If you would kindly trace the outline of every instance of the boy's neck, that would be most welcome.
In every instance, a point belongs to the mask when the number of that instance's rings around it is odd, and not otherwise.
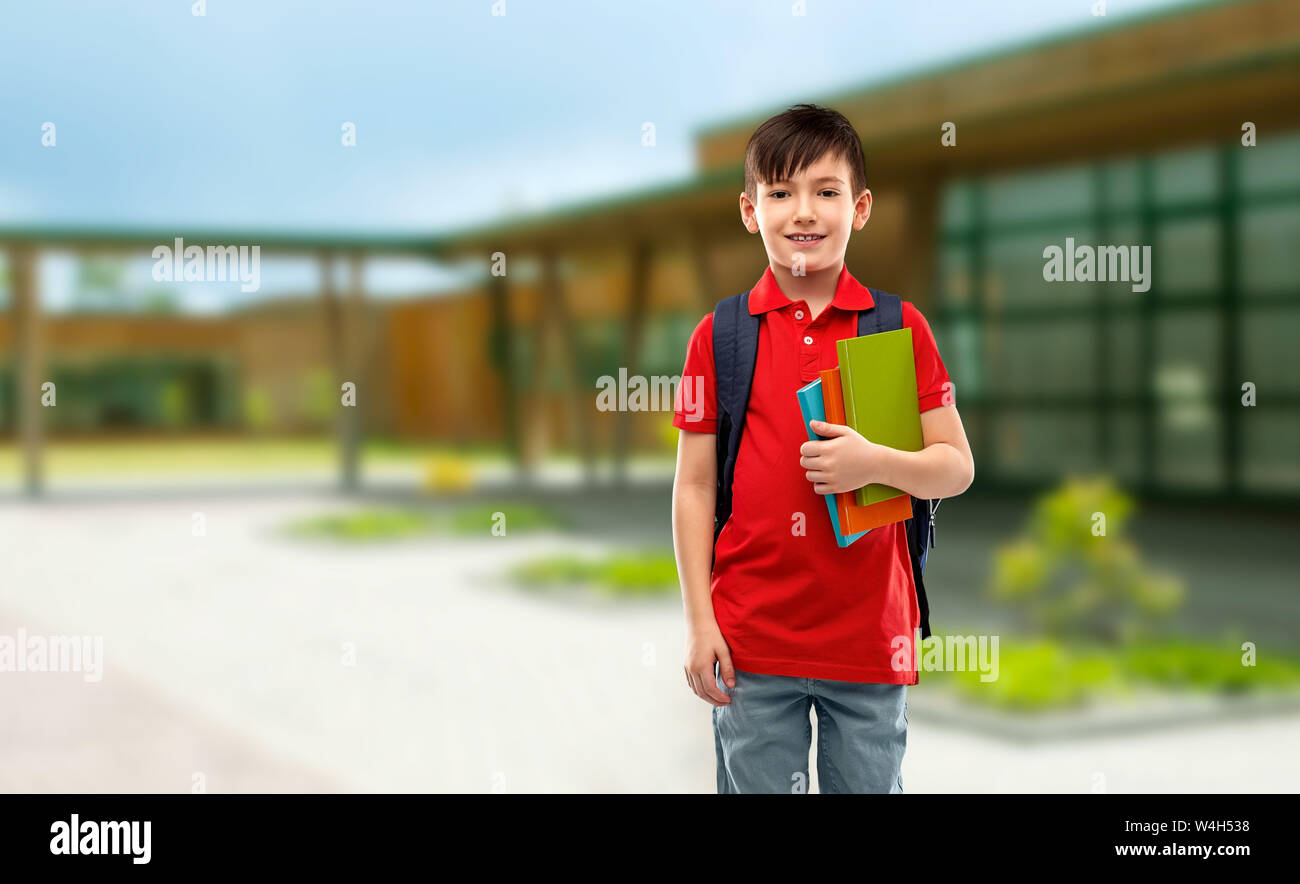
[[[808,304],[813,318],[819,315],[832,301],[844,263],[842,259],[834,266],[797,276],[793,274],[789,268],[773,264],[771,268],[775,279],[782,293],[792,302],[802,300]]]

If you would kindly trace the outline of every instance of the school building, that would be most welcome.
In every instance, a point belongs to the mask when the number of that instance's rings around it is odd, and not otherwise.
[[[1300,498],[1300,6],[1287,0],[1203,2],[831,94],[801,98],[845,112],[863,136],[873,216],[848,247],[847,266],[862,282],[914,301],[931,320],[977,460],[977,485],[1033,488],[1069,473],[1107,472],[1145,496],[1293,502]],[[611,462],[617,473],[634,451],[668,451],[673,436],[666,412],[600,412],[596,407],[597,378],[680,374],[688,333],[725,296],[749,288],[766,267],[762,242],[739,225],[743,148],[753,128],[784,105],[756,109],[697,132],[697,172],[687,180],[442,237],[321,239],[255,232],[185,232],[186,242],[262,242],[264,254],[307,254],[321,259],[321,296],[210,319],[166,316],[40,315],[28,265],[45,248],[145,252],[177,231],[0,230],[0,251],[8,253],[10,302],[0,317],[0,431],[37,446],[57,428],[14,392],[49,372],[70,379],[69,430],[168,425],[250,431],[333,429],[352,451],[363,435],[506,445],[525,466],[556,450],[574,451],[592,469]],[[332,266],[381,254],[481,263],[484,283],[444,296],[386,302],[367,297],[355,281],[338,291]],[[1122,245],[1134,260],[1121,264],[1112,248],[1102,265],[1120,279],[1044,279],[1045,250],[1073,248],[1075,256]],[[330,396],[339,378],[357,378],[368,406],[357,416],[336,422]]]

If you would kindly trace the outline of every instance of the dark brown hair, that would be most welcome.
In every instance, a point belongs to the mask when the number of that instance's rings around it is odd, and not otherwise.
[[[845,159],[849,167],[852,196],[856,197],[867,187],[864,154],[860,137],[847,118],[837,111],[812,104],[797,104],[762,123],[750,137],[745,153],[744,184],[745,192],[751,201],[755,201],[758,184],[786,180],[816,162],[829,151],[834,156]]]

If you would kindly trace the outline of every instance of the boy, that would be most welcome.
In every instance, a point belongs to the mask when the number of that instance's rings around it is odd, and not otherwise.
[[[732,511],[714,545],[717,409],[711,314],[704,317],[692,335],[679,389],[696,390],[699,403],[678,402],[673,425],[681,430],[673,495],[673,535],[687,623],[686,683],[713,707],[718,792],[807,792],[812,707],[818,711],[818,778],[822,792],[902,792],[900,768],[906,742],[906,685],[916,683],[913,638],[920,619],[903,522],[877,528],[846,548],[838,549],[822,496],[881,482],[922,498],[948,498],[962,493],[973,480],[972,456],[929,325],[913,304],[903,301],[903,322],[912,329],[924,449],[911,453],[876,444],[843,425],[813,424],[823,441],[808,442],[794,391],[838,363],[835,341],[857,335],[856,313],[873,305],[871,292],[851,275],[843,261],[850,230],[862,230],[871,208],[861,141],[845,116],[813,105],[798,105],[760,125],[748,142],[740,210],[746,229],[761,236],[770,264],[748,296],[748,310],[760,317],[758,350],[732,487]]]

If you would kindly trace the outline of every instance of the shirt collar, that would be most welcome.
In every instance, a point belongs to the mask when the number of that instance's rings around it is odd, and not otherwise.
[[[868,288],[857,281],[849,272],[845,263],[838,278],[834,294],[830,305],[847,311],[864,310],[873,307],[874,301]],[[769,265],[755,287],[751,290],[748,301],[749,312],[754,315],[789,306],[793,303],[781,290]]]

